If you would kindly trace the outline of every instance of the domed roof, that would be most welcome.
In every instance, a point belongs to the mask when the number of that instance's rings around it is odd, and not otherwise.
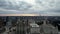
[[[52,32],[57,33],[58,29],[58,28],[55,27],[50,24],[46,24],[45,20],[44,22],[45,23],[41,25],[41,27],[40,31],[47,33],[51,33]]]

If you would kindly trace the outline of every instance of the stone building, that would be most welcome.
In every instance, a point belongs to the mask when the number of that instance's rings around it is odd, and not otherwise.
[[[17,34],[28,34],[30,30],[29,29],[28,21],[23,19],[23,20],[18,19],[17,24]]]
[[[58,27],[57,26],[55,27],[52,25],[48,23],[48,25],[44,19],[43,23],[44,22],[40,27],[40,34],[58,34]]]
[[[4,32],[5,32],[6,28],[5,30],[4,24],[4,21],[0,18],[0,34]]]
[[[36,24],[35,20],[31,20],[33,19],[29,20],[30,26],[31,26],[30,30],[30,34],[40,34],[40,29],[39,25]]]

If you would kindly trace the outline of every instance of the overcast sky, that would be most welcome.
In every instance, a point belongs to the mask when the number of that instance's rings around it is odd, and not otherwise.
[[[58,16],[56,15],[60,16],[60,0],[0,0],[0,14],[44,14]]]

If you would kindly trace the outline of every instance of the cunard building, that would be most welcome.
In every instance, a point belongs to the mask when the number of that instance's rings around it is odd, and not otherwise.
[[[31,19],[29,21],[31,27],[30,28],[30,34],[40,34],[40,29],[39,25],[36,24],[35,20]]]

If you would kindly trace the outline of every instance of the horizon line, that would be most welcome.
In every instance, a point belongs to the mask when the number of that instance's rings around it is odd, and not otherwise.
[[[0,16],[53,16],[55,15],[51,15],[41,14],[0,14]]]

